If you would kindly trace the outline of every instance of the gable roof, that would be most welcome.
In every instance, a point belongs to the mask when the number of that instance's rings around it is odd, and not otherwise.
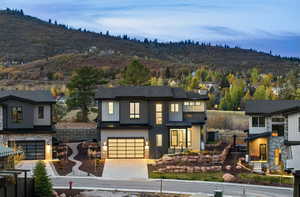
[[[95,97],[95,99],[112,99],[128,97],[147,98],[154,98],[185,99],[193,99],[208,100],[208,98],[207,94],[203,95],[193,92],[188,92],[181,88],[174,88],[166,86],[121,86],[117,87],[114,87],[110,88],[102,87],[98,88]]]
[[[26,100],[31,102],[42,103],[54,103],[56,102],[50,91],[37,90],[35,91],[24,91],[12,90],[9,90],[5,91],[0,91],[0,101],[2,101],[10,99],[17,99]]]
[[[300,100],[252,100],[254,101],[249,101],[246,103],[245,112],[246,110],[246,115],[256,115],[254,114],[269,115],[279,113],[281,113],[286,110],[288,109],[292,109],[296,107],[300,107]]]

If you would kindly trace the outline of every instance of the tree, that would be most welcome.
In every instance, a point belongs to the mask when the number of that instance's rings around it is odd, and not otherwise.
[[[93,101],[97,84],[101,84],[99,82],[101,78],[103,73],[99,70],[92,67],[82,67],[78,69],[77,69],[71,78],[70,82],[66,85],[69,90],[70,98],[67,100],[67,104],[69,108],[70,109],[75,107],[79,107],[81,111],[81,120],[79,121],[88,122],[89,107]]]
[[[259,79],[260,78],[259,73],[257,69],[258,68],[253,68],[250,73],[251,77],[250,76],[251,83],[252,85],[256,85],[258,83]]]
[[[136,86],[143,85],[149,85],[150,73],[149,69],[139,62],[140,61],[134,60],[133,62],[126,67],[122,74],[122,79],[120,83],[123,85],[132,85]]]
[[[256,89],[254,94],[253,97],[255,100],[265,100],[266,98],[266,89],[264,85],[261,85],[256,88],[258,89]]]
[[[47,175],[47,170],[46,172],[45,164],[41,161],[39,161],[36,165],[34,171],[34,177],[35,195],[38,197],[52,197],[52,184],[50,179]]]

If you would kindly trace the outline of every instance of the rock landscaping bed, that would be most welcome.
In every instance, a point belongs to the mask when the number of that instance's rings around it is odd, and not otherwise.
[[[244,158],[242,153],[231,152],[231,145],[219,144],[218,145],[214,144],[206,151],[199,153],[192,153],[192,152],[170,155],[165,156],[151,165],[148,165],[149,176],[150,178],[171,179],[194,180],[208,181],[225,182],[229,182],[264,185],[283,186],[291,187],[294,179],[286,177],[287,178],[280,177],[261,175],[253,173],[244,167]]]
[[[75,156],[74,160],[75,159],[82,162],[82,164],[79,168],[79,169],[95,176],[97,176],[101,177],[103,172],[104,166],[104,160],[98,159],[97,159],[99,155],[98,156],[98,151],[92,151],[90,150],[94,150],[89,147],[93,146],[91,142],[87,142],[83,143],[80,143],[78,146],[79,153]]]
[[[75,164],[76,163],[67,159],[71,154],[72,156],[72,148],[71,150],[68,146],[64,146],[67,147],[62,149],[66,149],[66,151],[62,151],[58,153],[60,154],[59,157],[60,159],[57,161],[52,161],[52,163],[55,168],[57,172],[60,176],[65,176],[72,172],[72,169]]]
[[[152,168],[155,172],[166,173],[172,173],[170,172],[179,173],[188,173],[211,172],[220,172],[224,168],[223,165],[229,153],[229,151],[231,147],[231,145],[227,145],[220,154],[216,154],[214,155],[207,153],[195,153],[177,154],[166,156],[159,160],[154,164],[153,164]]]

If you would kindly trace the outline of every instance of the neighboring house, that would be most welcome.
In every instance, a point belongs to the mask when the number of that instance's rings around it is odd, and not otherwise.
[[[291,126],[287,124],[288,119],[282,111],[296,106],[300,106],[300,101],[282,100],[257,100],[255,101],[248,101],[245,110],[247,115],[249,115],[249,127],[247,140],[248,144],[248,151],[249,159],[250,163],[256,166],[260,164],[270,170],[276,171],[281,170],[285,167],[285,162],[283,162],[287,160],[287,147],[284,142],[286,138],[287,132],[287,128]]]
[[[10,156],[13,156],[18,154],[22,154],[22,151],[14,151],[12,148],[6,147],[0,144],[0,169],[13,168],[14,168],[14,160],[9,159]]]
[[[98,101],[99,109],[98,126],[101,135],[102,153],[102,158],[158,158],[167,153],[172,153],[187,150],[191,150],[198,151],[204,147],[205,139],[206,107],[205,101],[208,100],[207,94],[201,95],[197,93],[184,91],[182,88],[174,88],[162,86],[132,87],[99,88],[96,94],[96,100]]]
[[[55,132],[52,126],[53,125],[52,118],[52,105],[56,102],[49,91],[0,91],[0,143],[10,147],[20,147],[24,153],[25,159],[30,160],[42,160],[46,159],[48,160],[52,159],[52,137]]]
[[[287,120],[287,125],[285,137],[285,144],[288,148],[288,151],[286,165],[286,170],[293,173],[295,177],[294,186],[294,197],[299,197],[300,195],[300,105],[296,105],[298,106],[291,107],[281,111],[284,114],[288,121]]]

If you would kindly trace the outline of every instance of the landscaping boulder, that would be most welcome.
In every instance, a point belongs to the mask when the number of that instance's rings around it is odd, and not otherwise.
[[[225,173],[223,176],[223,180],[226,182],[232,182],[236,180],[236,177],[233,175],[229,173]]]
[[[229,171],[230,169],[231,171],[232,166],[230,165],[228,165],[224,168]]]

